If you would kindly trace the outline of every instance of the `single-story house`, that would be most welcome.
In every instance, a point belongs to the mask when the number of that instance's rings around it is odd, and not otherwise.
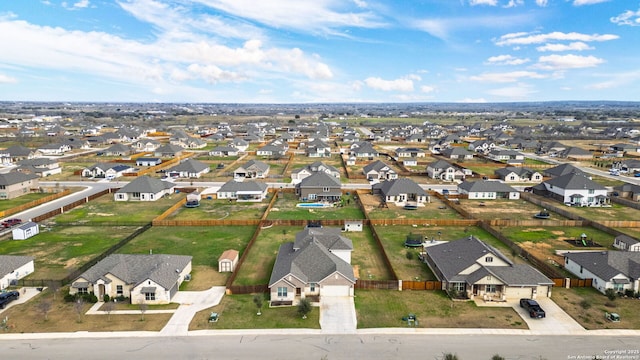
[[[568,252],[564,254],[565,258],[564,268],[580,278],[585,279],[589,278],[593,279],[592,283],[592,287],[603,293],[608,289],[612,289],[617,292],[623,293],[627,290],[631,290],[635,293],[640,292],[640,252],[634,251],[598,251],[586,252]]]
[[[162,163],[162,159],[157,157],[141,157],[136,159],[136,166],[143,166],[147,167],[154,166],[158,165]]]
[[[397,148],[395,151],[396,156],[400,158],[416,158],[425,157],[426,155],[426,151],[416,148]]]
[[[131,155],[134,151],[131,147],[120,143],[116,143],[111,146],[105,150],[104,151],[104,155],[109,156],[127,156]]]
[[[623,251],[633,251],[637,252],[640,251],[640,241],[634,238],[627,235],[622,234],[615,237],[613,245],[616,248]]]
[[[24,223],[17,227],[12,230],[12,238],[15,240],[24,240],[36,235],[39,233],[39,225],[33,221],[29,221]]]
[[[164,181],[147,176],[141,176],[127,184],[114,193],[114,197],[115,201],[155,201],[166,195],[173,193],[176,185],[173,183],[168,181]]]
[[[237,168],[234,172],[234,178],[237,179],[266,178],[268,176],[270,165],[258,160],[249,160],[244,164]]]
[[[521,153],[514,150],[504,149],[492,149],[487,156],[487,157],[495,161],[505,162],[509,164],[522,164],[524,161],[524,155]]]
[[[46,177],[52,175],[59,174],[62,172],[62,168],[57,160],[53,159],[43,158],[35,158],[31,159],[23,159],[18,162],[19,167],[18,167],[17,171],[25,173],[29,173],[37,175],[40,177]]]
[[[223,199],[236,200],[239,202],[259,202],[263,200],[267,197],[268,189],[268,184],[254,181],[239,181],[231,179],[233,180],[228,181],[220,187],[216,194],[218,199]]]
[[[488,200],[501,198],[504,199],[516,200],[520,198],[520,192],[510,186],[499,181],[493,181],[479,180],[477,181],[464,181],[458,185],[457,193],[468,195],[469,200],[470,199]]]
[[[200,161],[193,159],[187,159],[182,161],[178,164],[166,170],[166,173],[171,176],[175,175],[181,178],[199,178],[203,175],[210,172],[210,166]]]
[[[487,301],[504,301],[525,298],[531,298],[550,297],[553,281],[548,278],[531,266],[526,264],[516,264],[496,249],[473,236],[430,246],[425,248],[424,262],[428,265],[438,280],[442,282],[442,289],[447,291],[453,297],[472,298],[479,297]]]
[[[138,255],[126,254],[112,254],[103,259],[72,281],[69,293],[73,294],[92,293],[101,299],[108,294],[112,299],[120,296],[129,297],[131,304],[168,304],[178,291],[180,285],[191,271],[192,265],[192,257],[181,255],[149,254]]]
[[[82,177],[108,178],[115,178],[123,176],[124,173],[129,171],[132,169],[129,165],[118,163],[98,163],[82,170]]]
[[[335,296],[353,296],[356,279],[350,262],[353,249],[353,241],[341,235],[341,228],[308,228],[296,234],[295,241],[282,244],[279,249],[269,282],[270,296],[272,305],[296,305],[300,300],[310,296],[330,297]]]
[[[464,160],[469,160],[473,159],[474,155],[474,153],[470,152],[466,149],[462,147],[450,147],[448,148],[442,149],[440,152],[443,157],[451,159]]]
[[[368,164],[363,167],[363,172],[366,177],[368,181],[380,181],[393,180],[398,178],[398,173],[391,167],[380,160],[377,160]]]
[[[238,262],[239,258],[239,253],[237,250],[229,249],[224,251],[218,259],[218,272],[234,272]]]
[[[209,155],[212,156],[222,157],[233,156],[238,156],[239,152],[239,151],[236,147],[230,146],[218,146],[209,151]]]
[[[386,181],[372,185],[372,193],[380,195],[384,203],[393,203],[398,206],[403,206],[409,203],[418,205],[426,203],[430,201],[430,198],[427,192],[419,185],[409,178],[400,178],[398,179]]]
[[[157,157],[162,157],[167,158],[178,157],[182,155],[184,151],[184,148],[178,145],[170,144],[164,144],[154,150],[154,156]]]
[[[21,279],[34,272],[34,258],[30,256],[0,255],[0,290],[4,289]]]
[[[543,176],[540,172],[523,167],[504,167],[504,168],[495,169],[494,173],[498,176],[498,178],[505,182],[539,182],[543,180]]]

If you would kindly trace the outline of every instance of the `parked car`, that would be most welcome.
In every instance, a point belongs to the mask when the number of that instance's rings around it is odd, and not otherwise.
[[[4,309],[11,301],[16,300],[19,298],[19,292],[15,291],[7,291],[9,292],[4,292],[0,293],[0,309]]]
[[[22,221],[21,219],[13,218],[12,219],[8,219],[2,222],[1,224],[4,228],[8,228],[13,226],[18,225],[22,223]]]
[[[546,316],[545,312],[535,300],[523,298],[524,299],[520,299],[520,307],[525,309],[529,314],[531,318],[545,318]]]

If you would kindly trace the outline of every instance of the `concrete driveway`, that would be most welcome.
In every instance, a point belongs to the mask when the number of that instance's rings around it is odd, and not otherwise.
[[[38,295],[42,291],[38,291],[36,287],[24,287],[19,289],[18,290],[20,294],[20,295],[18,299],[11,302],[3,309],[0,309],[0,313],[4,312],[3,311],[19,304],[22,304],[28,301],[32,298]]]
[[[519,306],[519,302],[514,303],[512,306],[525,321],[531,331],[537,334],[543,334],[550,335],[555,334],[560,335],[579,334],[583,334],[587,331],[555,303],[550,298],[540,298],[536,300],[540,305],[546,314],[546,317],[542,319],[531,318],[527,312]]]
[[[180,336],[187,335],[190,322],[197,312],[219,304],[227,289],[223,286],[217,286],[205,291],[179,291],[171,301],[176,302],[181,304],[160,333],[161,335],[172,336]]]
[[[323,333],[334,334],[355,333],[357,325],[355,306],[353,297],[337,297],[321,296],[320,303],[320,325]]]

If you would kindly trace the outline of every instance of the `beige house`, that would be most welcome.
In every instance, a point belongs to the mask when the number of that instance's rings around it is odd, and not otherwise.
[[[218,259],[218,272],[234,272],[239,259],[239,252],[236,250],[230,249],[223,252],[222,254]]]
[[[0,174],[0,200],[5,199],[12,199],[28,193],[33,189],[39,188],[39,183],[38,176],[34,174],[26,174],[18,172],[8,172],[10,173]]]
[[[94,293],[101,302],[105,294],[112,298],[122,296],[130,299],[131,304],[164,304],[169,303],[178,290],[180,285],[191,271],[191,256],[158,254],[150,255],[113,254],[100,261],[73,281],[69,291],[70,294]]]

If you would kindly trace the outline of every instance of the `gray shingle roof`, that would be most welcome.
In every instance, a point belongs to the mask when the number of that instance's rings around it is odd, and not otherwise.
[[[582,174],[573,173],[569,173],[564,175],[545,181],[546,184],[551,185],[558,187],[562,189],[571,190],[581,190],[585,189],[602,190],[607,190],[604,186],[597,183],[589,179],[586,175]]]
[[[454,166],[448,162],[444,160],[436,160],[428,165],[428,168],[437,169],[446,169]]]
[[[621,273],[634,279],[640,278],[640,252],[612,251],[598,251],[596,252],[578,252],[574,253],[570,252],[565,254],[566,257],[580,265],[597,276],[604,280],[608,280]]]
[[[379,172],[380,171],[385,167],[389,170],[386,170],[390,172],[395,172],[391,167],[382,161],[381,160],[377,160],[375,161],[370,163],[364,166],[363,169],[364,173],[367,173],[371,171],[375,171]]]
[[[76,280],[82,278],[92,283],[100,279],[107,280],[104,275],[111,274],[127,283],[136,286],[147,279],[150,279],[166,289],[171,289],[177,282],[179,275],[192,260],[192,256],[159,254],[149,255],[113,254],[108,256],[79,276]]]
[[[517,190],[510,186],[501,182],[497,181],[487,181],[481,180],[479,181],[464,181],[458,185],[458,188],[466,191],[470,193],[473,192],[493,192],[500,193],[517,192]]]
[[[8,173],[0,174],[0,185],[8,186],[11,185],[38,178],[38,176],[34,174],[27,174],[19,172],[10,172]]]
[[[158,179],[147,176],[140,176],[126,185],[116,192],[119,193],[157,193],[161,191],[175,187],[175,184],[167,181],[163,181]]]
[[[254,168],[259,170],[263,172],[267,171],[270,167],[269,165],[261,161],[257,160],[250,160],[245,163],[245,164],[241,166],[243,169],[247,169]]]
[[[11,273],[20,267],[34,260],[34,258],[30,256],[22,256],[4,255],[0,255],[0,277],[4,277],[6,275]]]
[[[340,188],[341,186],[340,180],[325,173],[314,173],[301,181],[298,185],[301,188],[314,188],[325,187]]]
[[[317,241],[329,250],[353,250],[353,244],[351,240],[343,236],[340,228],[315,228],[308,228],[296,234],[294,244],[294,249],[300,248],[310,241]]]
[[[218,192],[228,192],[251,191],[258,191],[262,192],[266,190],[268,186],[266,183],[257,182],[253,181],[247,181],[239,182],[241,181],[230,180],[221,186]]]
[[[544,174],[545,176],[556,177],[568,174],[569,173],[583,173],[583,172],[573,165],[565,163],[548,169],[544,170]]]
[[[192,159],[188,159],[183,161],[177,165],[167,170],[169,172],[179,172],[198,173],[208,168],[208,165],[200,161]]]
[[[378,183],[373,185],[373,189],[379,190],[384,196],[396,196],[402,194],[415,194],[425,196],[429,194],[416,183],[412,180],[407,178],[400,178],[398,179],[391,180]]]
[[[534,173],[534,171],[530,169],[523,167],[503,167],[505,168],[500,168],[494,171],[495,174],[504,177],[508,175],[512,172],[519,176],[520,177],[529,177],[530,175]]]

